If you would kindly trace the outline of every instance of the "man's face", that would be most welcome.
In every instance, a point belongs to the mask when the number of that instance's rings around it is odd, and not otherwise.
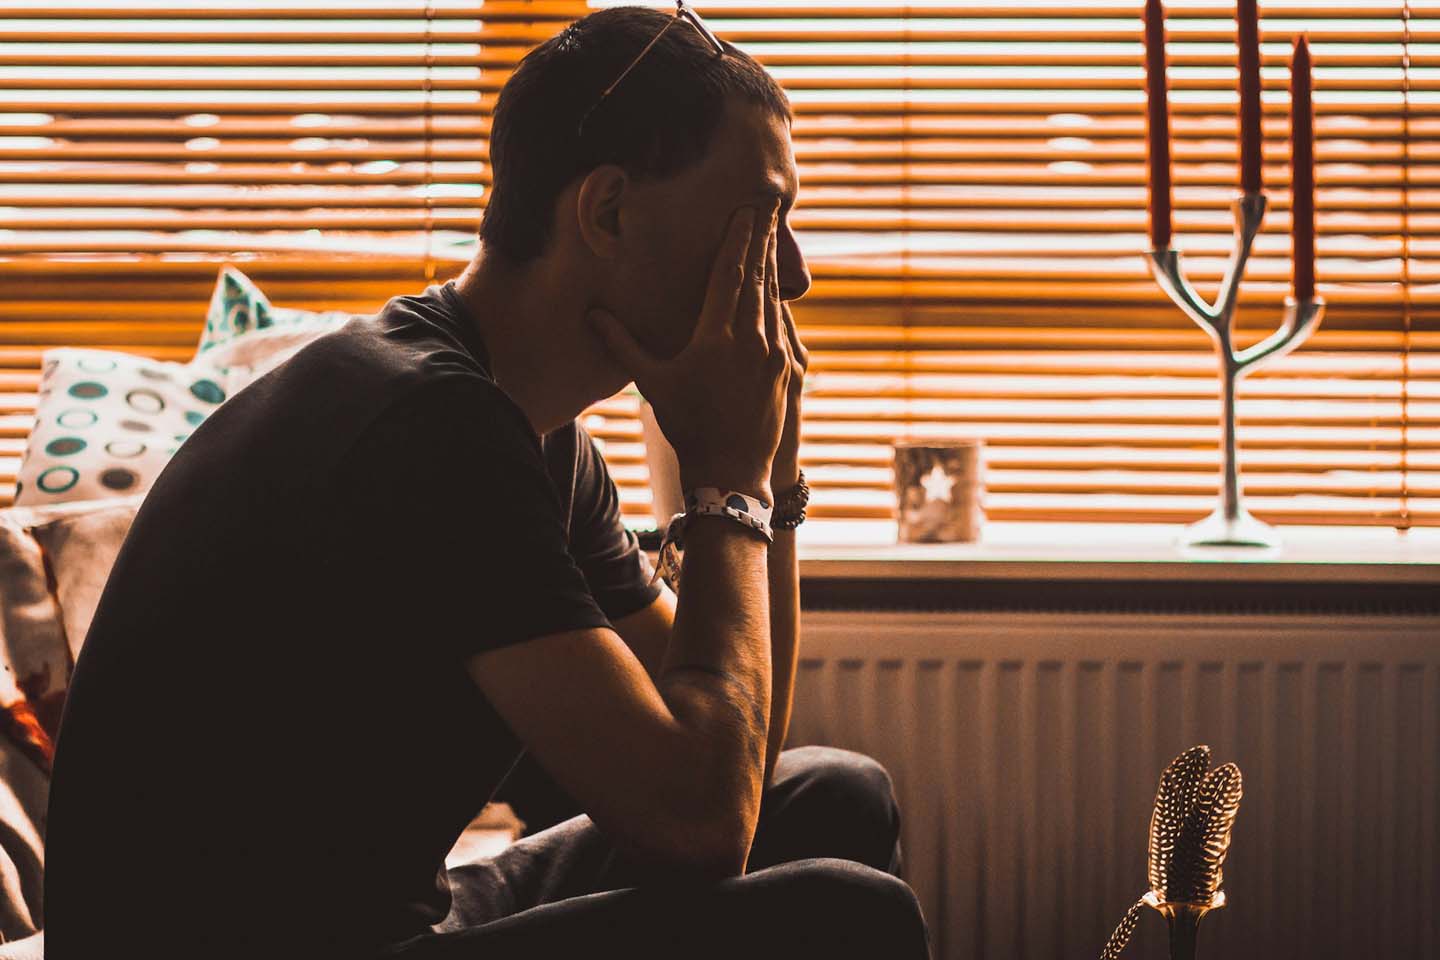
[[[635,334],[660,356],[674,356],[689,342],[702,307],[711,269],[734,211],[745,205],[765,212],[777,198],[780,202],[777,256],[781,299],[794,301],[810,288],[809,271],[787,218],[797,198],[798,180],[788,124],[760,107],[732,101],[714,135],[708,153],[700,163],[672,179],[636,185],[637,199],[633,212],[637,243],[621,272],[618,296],[626,300],[622,308],[636,323]]]

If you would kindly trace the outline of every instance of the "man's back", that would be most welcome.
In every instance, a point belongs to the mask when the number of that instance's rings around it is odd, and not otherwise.
[[[615,529],[615,506],[597,518],[592,505],[614,486],[584,455],[592,449],[572,425],[538,442],[521,412],[489,378],[483,342],[454,317],[453,291],[435,288],[322,338],[224,404],[186,443],[147,496],[115,565],[75,672],[59,741],[50,813],[47,879],[48,949],[61,960],[146,928],[198,956],[322,947],[362,949],[440,921],[450,906],[442,859],[457,834],[486,801],[521,749],[462,668],[464,656],[545,629],[608,624],[565,548],[569,515],[577,506]],[[654,594],[613,565],[591,577],[609,583],[608,609],[628,611]],[[504,579],[510,565],[537,575],[533,591]],[[615,551],[608,552],[638,574],[637,551]],[[488,520],[496,505],[469,501],[502,495],[513,501]],[[502,606],[483,587],[491,581],[509,595]],[[525,617],[538,604],[545,616],[531,628]],[[532,563],[506,562],[519,549]]]

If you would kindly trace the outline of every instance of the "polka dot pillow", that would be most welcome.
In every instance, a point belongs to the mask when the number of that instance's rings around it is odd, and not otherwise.
[[[15,504],[20,506],[133,495],[147,491],[179,445],[227,397],[218,371],[208,363],[177,364],[108,351],[62,348],[45,352],[35,421],[20,465]]]
[[[226,346],[239,346],[242,341],[258,339],[292,338],[307,331],[335,328],[349,320],[352,315],[338,311],[315,312],[290,308],[275,307],[252,280],[233,266],[227,265],[221,268],[207,312],[206,322],[197,351],[197,357]]]

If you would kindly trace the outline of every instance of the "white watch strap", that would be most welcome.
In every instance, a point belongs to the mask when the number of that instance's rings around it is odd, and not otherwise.
[[[774,507],[746,494],[714,487],[698,487],[686,492],[685,498],[686,512],[674,515],[667,526],[658,557],[658,561],[650,583],[662,576],[677,596],[679,591],[679,576],[683,550],[683,530],[692,516],[712,515],[727,517],[761,533],[770,543],[774,543],[774,534],[770,522]]]
[[[773,542],[773,532],[770,523],[774,507],[756,498],[739,492],[713,487],[697,487],[687,492],[685,497],[686,513],[696,515],[718,515],[730,517],[759,531]]]

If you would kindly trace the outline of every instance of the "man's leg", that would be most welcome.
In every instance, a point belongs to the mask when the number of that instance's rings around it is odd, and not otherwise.
[[[532,960],[543,957],[625,957],[629,960],[674,960],[677,956],[699,960],[792,960],[796,957],[824,957],[828,960],[929,960],[929,933],[910,887],[889,874],[846,860],[816,859],[784,864],[714,883],[679,883],[609,891],[544,904],[482,925],[416,937],[386,950],[375,960]]]
[[[826,747],[807,747],[784,751],[777,762],[771,786],[763,796],[758,826],[747,867],[749,873],[787,862],[820,858],[845,859],[898,876],[900,871],[899,814],[888,775],[880,765],[862,754]],[[496,856],[449,870],[453,899],[452,911],[439,929],[456,931],[550,903],[600,892],[668,882],[624,858],[587,817],[582,815],[521,839]]]
[[[820,856],[850,859],[899,875],[901,868],[899,841],[899,816],[890,779],[883,767],[865,755],[830,747],[806,747],[781,751],[771,786],[762,799],[761,816],[749,864],[751,870],[793,860]],[[528,833],[532,835],[580,814],[581,808],[526,753],[499,788],[495,800],[509,802],[526,824]]]
[[[890,778],[883,766],[864,754],[830,747],[812,746],[783,751],[777,761],[772,783],[762,797],[761,811],[747,869],[756,870],[784,862],[821,857],[848,859],[900,877],[902,865],[900,841],[900,815]]]

